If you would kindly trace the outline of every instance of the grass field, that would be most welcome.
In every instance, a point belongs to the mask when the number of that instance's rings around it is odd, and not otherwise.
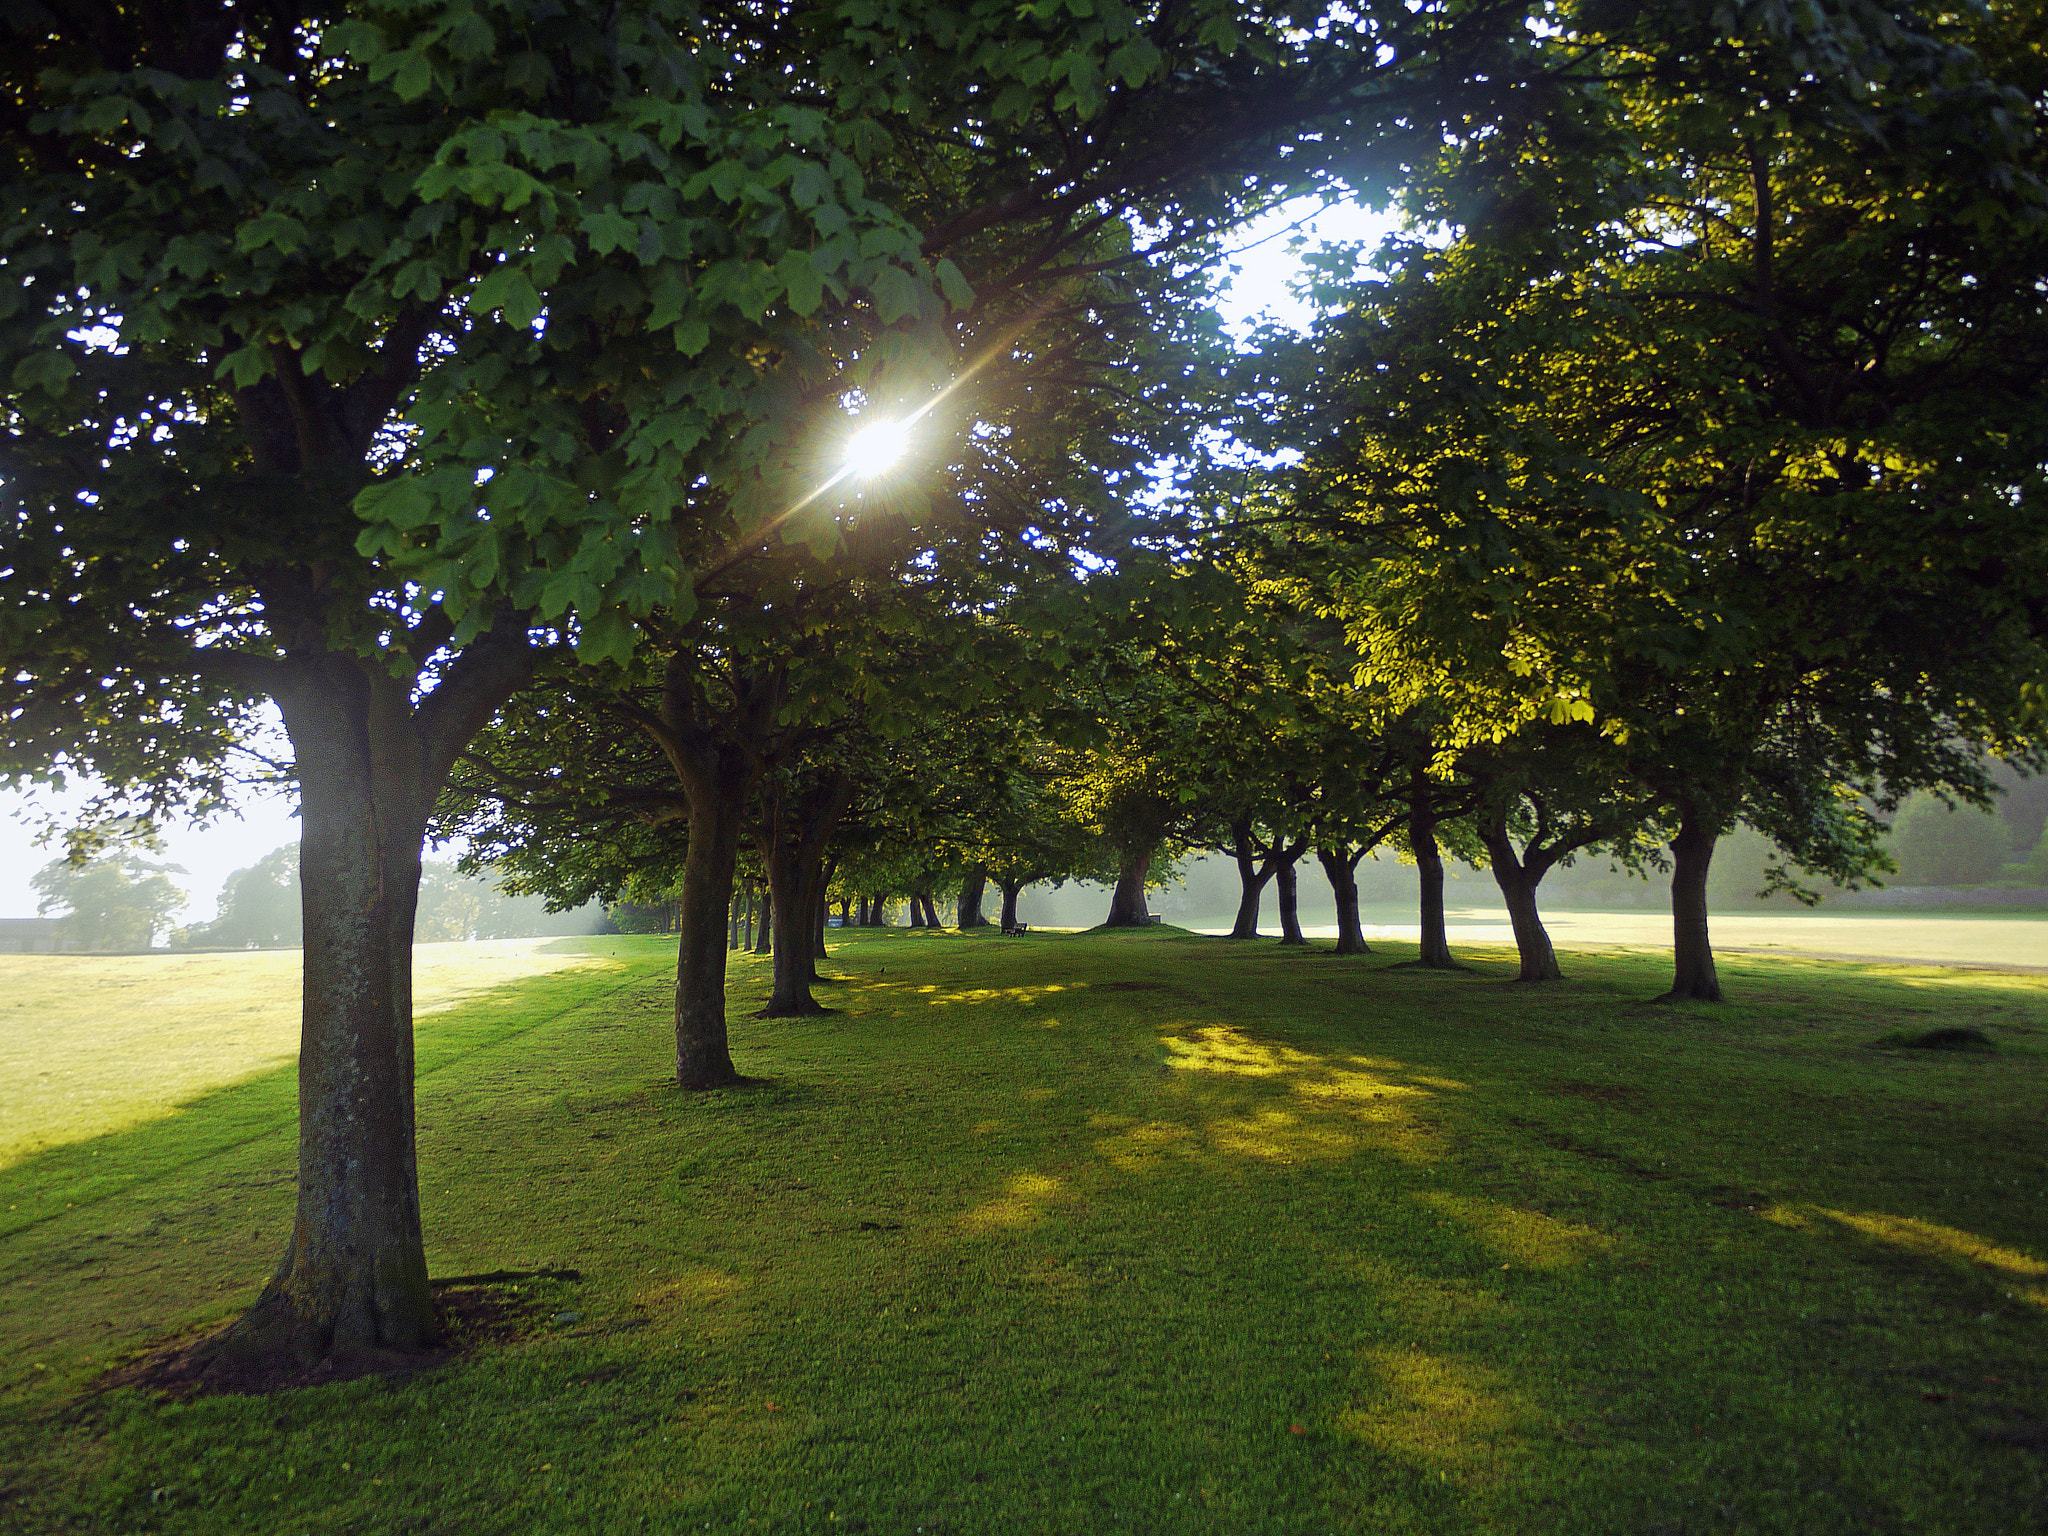
[[[0,1529],[271,1533],[669,1532],[2037,1532],[2048,1527],[2048,983],[2041,978],[1761,957],[1726,962],[1729,1006],[1654,1007],[1667,961],[1568,955],[1569,983],[1523,991],[1498,950],[1456,975],[1391,969],[1402,946],[1356,960],[1156,931],[1118,936],[857,934],[838,947],[826,1018],[738,1024],[734,1054],[759,1085],[686,1099],[667,1086],[669,955],[657,939],[580,940],[580,965],[475,995],[420,1021],[422,1181],[434,1273],[575,1268],[582,1278],[524,1283],[532,1332],[423,1377],[182,1404],[87,1390],[99,1372],[149,1341],[224,1318],[251,1298],[291,1219],[292,1075],[278,1066],[88,1140],[57,1138],[0,1173]],[[1947,1054],[1880,1043],[1943,1025],[1981,1029],[1997,1049]],[[765,993],[764,962],[736,963],[736,1001]]]
[[[296,949],[234,953],[91,955],[0,955],[0,1169],[30,1152],[110,1132],[162,1115],[200,1094],[295,1061],[299,1038],[301,956]],[[416,946],[414,973],[416,1013],[428,1014],[516,979],[596,963],[606,951],[603,944],[521,939]]]

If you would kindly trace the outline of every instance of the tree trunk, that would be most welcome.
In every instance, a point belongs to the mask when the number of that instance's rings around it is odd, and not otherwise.
[[[1445,870],[1439,847],[1434,837],[1433,825],[1419,829],[1411,827],[1410,843],[1417,860],[1420,906],[1420,947],[1417,964],[1426,968],[1459,969],[1448,944],[1444,903]]]
[[[1409,845],[1418,869],[1420,942],[1417,965],[1424,968],[1459,969],[1448,944],[1444,912],[1444,865],[1434,831],[1441,819],[1435,801],[1435,787],[1424,768],[1418,765],[1410,769],[1407,799]]]
[[[321,650],[282,662],[273,691],[294,750],[301,790],[302,1022],[298,1070],[299,1137],[296,1216],[287,1249],[257,1301],[222,1343],[223,1356],[315,1359],[421,1349],[439,1341],[420,1217],[414,1113],[411,952],[427,817],[457,753],[532,673],[523,624],[505,619],[459,656],[415,705],[412,679],[394,677],[376,664]]]
[[[1114,890],[1110,910],[1103,927],[1146,926],[1150,920],[1144,892],[1154,849],[1149,846],[1140,851],[1126,852]]]
[[[1017,925],[1017,914],[1018,898],[1024,883],[1005,879],[998,882],[1002,893],[1001,918],[1001,926],[1005,929],[1014,929]]]
[[[752,953],[759,954],[771,954],[774,946],[773,923],[775,903],[772,885],[765,882],[760,891],[757,907],[758,925]]]
[[[741,898],[740,890],[735,886],[728,903],[728,950],[737,950],[739,946]]]
[[[1518,865],[1505,865],[1495,858],[1494,874],[1509,913],[1520,962],[1518,981],[1534,983],[1562,979],[1562,973],[1538,909],[1536,894],[1538,882]]]
[[[1669,846],[1673,856],[1671,894],[1674,924],[1674,978],[1672,988],[1661,1000],[1722,1001],[1710,940],[1707,889],[1710,864],[1721,828],[1721,819],[1690,800],[1681,802],[1681,827]]]
[[[823,853],[852,795],[852,776],[835,769],[800,791],[783,790],[765,797],[762,854],[769,873],[774,930],[773,982],[770,1000],[757,1016],[767,1018],[809,1015],[825,1011],[811,995],[816,925],[822,897]]]
[[[975,863],[964,873],[957,905],[957,925],[962,931],[989,925],[982,909],[987,881],[986,865]]]
[[[820,873],[817,898],[814,960],[830,958],[827,946],[827,936],[830,901],[829,896],[829,887],[836,873],[836,860],[824,860]],[[812,973],[813,980],[821,980],[816,971],[814,963]]]
[[[1318,855],[1331,885],[1337,909],[1338,932],[1335,952],[1340,955],[1371,953],[1363,934],[1359,914],[1359,905],[1355,873],[1355,855],[1348,857],[1336,849],[1318,848]]]
[[[1302,946],[1307,942],[1301,930],[1298,914],[1298,882],[1297,859],[1288,857],[1277,866],[1275,873],[1277,904],[1282,930],[1281,945]]]
[[[723,745],[712,747],[699,782],[688,789],[689,813],[680,917],[674,1018],[677,1084],[691,1090],[730,1085],[741,1080],[730,1057],[725,994],[728,952],[722,945],[718,910],[731,893],[752,782],[752,772],[743,754]]]
[[[1264,887],[1275,871],[1271,861],[1262,869],[1259,864],[1249,818],[1240,818],[1231,825],[1233,857],[1237,867],[1241,887],[1240,902],[1230,936],[1234,939],[1258,939],[1261,901]]]
[[[1537,906],[1536,890],[1550,865],[1540,857],[1526,863],[1508,830],[1506,802],[1493,805],[1479,820],[1478,830],[1509,914],[1520,961],[1518,981],[1535,983],[1562,979],[1562,973]]]

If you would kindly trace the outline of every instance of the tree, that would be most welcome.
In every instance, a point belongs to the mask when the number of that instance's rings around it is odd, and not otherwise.
[[[226,753],[266,696],[282,710],[302,796],[306,903],[300,1212],[290,1249],[232,1347],[298,1357],[420,1347],[437,1336],[419,1224],[411,1109],[410,941],[426,820],[451,764],[497,708],[531,679],[536,644],[622,662],[646,613],[686,613],[736,549],[783,533],[836,543],[827,521],[792,522],[786,492],[801,426],[954,310],[1054,320],[1060,286],[1148,261],[1132,227],[1165,229],[1168,255],[1282,192],[1388,166],[1445,120],[1510,98],[1528,39],[1519,4],[1424,12],[1389,2],[1326,27],[1294,5],[1092,6],[842,12],[829,3],[727,13],[676,0],[433,0],[279,9],[233,0],[14,8],[0,111],[10,168],[0,340],[10,577],[0,611],[6,774],[50,776],[65,761],[116,787],[111,809],[218,805]],[[824,339],[840,324],[861,331],[857,375]],[[990,249],[980,295],[956,258]]]
[[[1904,802],[1890,829],[1889,850],[1898,867],[1898,877],[1904,884],[1942,886],[1979,884],[1999,878],[2003,865],[2014,856],[2009,835],[1997,818],[1976,809],[1946,806],[1935,795],[1919,792]]]
[[[733,93],[689,6],[348,6],[303,13],[194,0],[152,9],[147,28],[116,4],[9,14],[5,141],[11,164],[0,374],[10,380],[5,458],[10,578],[1,614],[8,774],[48,774],[60,760],[94,773],[146,814],[219,803],[225,754],[264,695],[281,707],[302,795],[306,902],[300,1206],[291,1246],[232,1347],[301,1356],[424,1345],[437,1337],[419,1223],[411,1118],[410,945],[426,819],[446,771],[476,729],[531,675],[534,616],[593,655],[617,649],[625,614],[676,587],[675,489],[698,478],[692,444],[756,445],[724,425],[779,413],[756,389],[755,345],[796,326],[813,283],[886,299],[893,315],[939,304],[917,230],[860,190],[861,170],[843,148],[865,125]],[[759,260],[762,205],[730,195],[753,186],[787,210],[776,247]],[[805,180],[794,204],[762,178],[772,163]]]
[[[40,897],[37,911],[46,917],[55,912],[62,920],[75,947],[86,950],[148,949],[188,899],[169,877],[183,871],[179,866],[151,863],[126,848],[77,862],[67,859],[50,862],[30,880]]]
[[[231,873],[223,883],[214,921],[181,929],[172,942],[187,946],[217,946],[229,948],[295,947],[301,940],[302,898],[299,876],[299,847],[288,844],[269,853],[251,867]]]
[[[1674,998],[1716,998],[1704,892],[1715,840],[1742,815],[1810,872],[1853,883],[1882,858],[1868,811],[1921,784],[1979,802],[1989,792],[1980,750],[2035,753],[2042,537],[2033,516],[2048,430],[2033,383],[2045,351],[2037,148],[2013,127],[2018,81],[2037,96],[2038,62],[1983,12],[1961,17],[1899,9],[1736,26],[1686,8],[1657,13],[1655,31],[1559,37],[1643,67],[1613,89],[1567,95],[1507,131],[1457,141],[1413,190],[1415,216],[1454,226],[1448,246],[1396,245],[1384,281],[1348,287],[1349,309],[1295,360],[1297,398],[1314,401],[1283,432],[1312,451],[1286,478],[1295,525],[1342,573],[1362,666],[1399,700],[1437,699],[1464,740],[1495,742],[1535,723],[1589,722],[1626,748],[1628,771],[1672,813]],[[1951,173],[1966,142],[1985,150],[1964,176]],[[1959,646],[1955,614],[1979,620]]]
[[[1628,867],[1638,868],[1657,843],[1656,800],[1628,775],[1624,760],[1599,733],[1581,724],[1527,728],[1498,747],[1470,752],[1471,769],[1482,787],[1475,828],[1506,905],[1518,950],[1520,982],[1531,983],[1561,979],[1562,973],[1537,907],[1537,890],[1546,874],[1586,850],[1604,846]]]

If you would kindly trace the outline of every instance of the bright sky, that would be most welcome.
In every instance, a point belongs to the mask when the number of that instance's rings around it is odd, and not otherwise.
[[[1305,236],[1309,243],[1376,241],[1392,227],[1389,217],[1350,205],[1317,213],[1316,205],[1305,200],[1249,228],[1233,242],[1230,264],[1239,269],[1220,307],[1235,333],[1244,335],[1263,319],[1305,328],[1312,308],[1289,291],[1303,269],[1292,243]],[[202,829],[178,823],[162,829],[164,852],[153,856],[185,870],[174,878],[191,899],[179,922],[210,921],[225,877],[299,837],[291,799],[281,794],[251,794],[241,799],[238,817],[225,817]],[[0,792],[0,917],[35,916],[37,899],[29,881],[38,870],[61,855],[61,846],[35,846],[34,837],[48,814],[69,811],[88,798],[82,790],[60,798],[46,793],[25,795]]]

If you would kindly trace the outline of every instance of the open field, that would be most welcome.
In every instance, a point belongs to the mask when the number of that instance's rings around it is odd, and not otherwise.
[[[33,1151],[106,1133],[164,1114],[197,1095],[296,1061],[300,1022],[300,952],[295,949],[233,953],[92,955],[0,955],[0,1167]],[[415,1013],[425,1015],[518,979],[594,963],[606,952],[601,942],[518,939],[415,946]]]
[[[670,954],[660,939],[564,941],[585,963],[474,995],[420,1021],[422,1181],[434,1273],[573,1267],[581,1280],[526,1281],[532,1333],[420,1378],[177,1405],[85,1390],[111,1360],[245,1305],[281,1243],[291,1210],[292,1074],[276,1066],[84,1141],[58,1135],[0,1172],[0,1529],[188,1532],[923,1531],[2024,1533],[2048,1527],[2048,980],[1773,956],[1727,960],[1728,1006],[1655,1007],[1664,958],[1581,954],[1556,988],[1517,989],[1505,952],[1475,950],[1463,975],[1390,969],[1402,947],[1353,960],[1157,931],[1029,938],[858,932],[838,945],[826,1018],[738,1023],[734,1054],[758,1086],[686,1099],[666,1085]],[[1952,1025],[1981,1029],[1997,1049],[1954,1053],[1882,1047],[1884,1036]],[[736,963],[736,999],[765,992],[764,962]],[[154,1071],[140,1032],[128,1070]]]
[[[1965,910],[1952,912],[1816,911],[1790,908],[1713,913],[1712,928],[1718,954],[1763,950],[1945,964],[2048,969],[2048,914],[1984,914]],[[1544,912],[1544,922],[1559,949],[1624,948],[1669,952],[1673,930],[1669,911],[1642,909],[1611,911],[1559,908]],[[1501,946],[1513,943],[1507,912],[1497,905],[1475,905],[1447,910],[1447,932],[1453,946]],[[1411,906],[1367,905],[1360,914],[1368,939],[1415,942],[1419,929]],[[1196,923],[1198,931],[1229,932],[1231,914],[1221,914],[1214,924]],[[1309,937],[1335,938],[1335,926],[1305,927]],[[1277,920],[1268,913],[1268,928],[1277,934]]]

